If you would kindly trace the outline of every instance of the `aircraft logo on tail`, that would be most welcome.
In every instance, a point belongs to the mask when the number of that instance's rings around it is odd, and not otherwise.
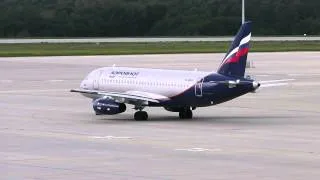
[[[247,57],[249,50],[249,44],[251,37],[251,22],[245,22],[241,27],[232,43],[230,48],[222,62],[218,70],[218,73],[223,75],[239,77],[243,77],[244,76]]]

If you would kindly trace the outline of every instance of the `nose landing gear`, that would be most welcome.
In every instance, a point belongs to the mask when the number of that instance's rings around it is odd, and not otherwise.
[[[182,119],[192,119],[193,115],[192,110],[189,108],[186,108],[182,109],[179,113],[179,118]]]

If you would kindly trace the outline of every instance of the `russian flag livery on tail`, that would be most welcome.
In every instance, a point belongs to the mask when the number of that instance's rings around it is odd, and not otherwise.
[[[245,73],[245,69],[246,65],[247,57],[249,50],[249,43],[251,36],[251,22],[247,22],[242,25],[237,34],[233,42],[232,43],[230,48],[222,62],[218,70],[218,73],[223,75],[237,77],[243,77]]]
[[[260,87],[260,83],[244,77],[246,64],[249,48],[249,43],[251,36],[251,22],[246,22],[240,28],[232,43],[217,72],[192,71],[178,70],[155,69],[120,67],[114,67],[116,66],[98,68],[89,73],[85,79],[81,82],[80,89],[72,89],[71,92],[76,92],[93,99],[92,107],[96,115],[110,115],[119,114],[125,112],[127,103],[133,105],[135,110],[134,117],[135,120],[148,120],[148,113],[142,110],[147,107],[162,107],[166,110],[172,112],[178,112],[181,119],[189,119],[193,117],[193,110],[200,107],[211,106],[228,101],[248,93],[254,92]],[[266,81],[266,87],[285,85],[284,81],[289,80],[277,80],[273,81]]]

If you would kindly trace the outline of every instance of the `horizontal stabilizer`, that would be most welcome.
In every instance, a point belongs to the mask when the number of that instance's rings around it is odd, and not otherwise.
[[[287,82],[292,81],[296,80],[294,79],[280,79],[278,80],[270,80],[262,81],[258,82],[262,85],[259,87],[263,88],[270,87],[285,86],[290,84]]]

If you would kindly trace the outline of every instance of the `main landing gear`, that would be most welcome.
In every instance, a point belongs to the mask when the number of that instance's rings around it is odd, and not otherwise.
[[[179,118],[182,119],[192,119],[193,115],[192,110],[189,108],[186,108],[182,109],[179,113]]]
[[[148,115],[146,111],[142,111],[142,109],[134,108],[140,111],[135,112],[134,117],[135,120],[138,121],[147,121],[148,119]],[[182,119],[192,119],[193,115],[192,110],[189,108],[184,108],[179,111],[179,118]]]
[[[134,117],[135,120],[138,121],[147,121],[148,119],[148,115],[146,111],[141,111],[146,107],[142,106],[137,106],[137,104],[134,108],[134,109],[139,111],[135,112]]]
[[[148,119],[148,115],[146,111],[137,111],[134,115],[134,119],[137,121],[146,121]]]

